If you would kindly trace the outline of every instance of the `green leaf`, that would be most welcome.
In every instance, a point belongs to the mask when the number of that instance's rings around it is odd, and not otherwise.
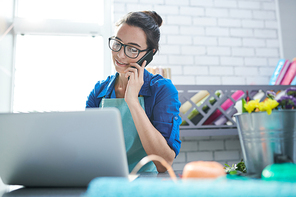
[[[244,106],[247,102],[246,101],[243,97],[242,102],[242,113],[248,112],[247,111]]]
[[[247,171],[245,164],[242,159],[241,162],[240,162],[236,165],[237,169],[238,170],[244,173],[248,172]]]

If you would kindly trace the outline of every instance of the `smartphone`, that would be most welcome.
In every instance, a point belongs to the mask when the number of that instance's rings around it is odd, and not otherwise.
[[[141,67],[142,65],[142,63],[146,60],[147,61],[145,67],[153,60],[153,54],[154,56],[153,51],[154,50],[149,50],[141,59],[137,61],[137,65],[138,63]]]
[[[137,61],[137,65],[138,63],[141,67],[142,65],[142,64],[145,60],[147,61],[145,67],[153,60],[153,54],[154,56],[153,50],[149,50],[141,59]],[[128,81],[129,79],[131,77],[128,77]],[[131,67],[135,68],[134,66]]]

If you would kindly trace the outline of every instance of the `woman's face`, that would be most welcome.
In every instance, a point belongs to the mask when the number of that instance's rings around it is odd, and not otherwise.
[[[146,36],[144,32],[141,28],[133,26],[128,25],[124,23],[120,26],[119,27],[116,35],[116,39],[122,43],[127,45],[132,46],[140,50],[142,50],[147,49],[146,38]],[[118,73],[123,73],[130,65],[130,63],[134,63],[138,61],[139,59],[145,55],[146,51],[144,52],[139,53],[138,57],[134,59],[127,57],[124,52],[124,48],[123,45],[119,52],[116,52],[112,51],[112,57],[115,68]]]

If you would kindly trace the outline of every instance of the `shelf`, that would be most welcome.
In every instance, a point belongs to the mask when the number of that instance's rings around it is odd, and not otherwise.
[[[203,136],[221,136],[234,135],[238,135],[238,133],[237,128],[233,129],[224,129],[219,128],[215,129],[180,129],[180,136],[183,137]]]
[[[191,104],[189,110],[184,114],[180,111],[180,115],[183,121],[186,121],[186,125],[180,125],[180,136],[208,136],[231,135],[238,135],[237,126],[233,115],[236,111],[235,110],[234,105],[243,98],[247,99],[247,96],[252,100],[260,95],[261,95],[261,101],[266,98],[266,91],[272,91],[276,92],[287,89],[287,88],[292,86],[286,85],[219,85],[175,85],[178,91],[179,95],[179,99],[182,104],[186,102]],[[198,106],[189,99],[204,89],[205,90],[209,93],[202,104]],[[213,125],[213,123],[209,124],[208,119],[218,120],[214,117],[222,117],[227,121],[227,126],[226,124],[220,125]],[[199,115],[194,118],[190,120],[188,117],[193,110],[198,111]],[[228,111],[225,107],[226,101],[229,105]],[[238,95],[238,91],[240,94],[240,98],[235,98],[234,95]],[[216,92],[220,92],[220,96],[217,96]],[[209,101],[215,99],[215,103],[211,102]]]

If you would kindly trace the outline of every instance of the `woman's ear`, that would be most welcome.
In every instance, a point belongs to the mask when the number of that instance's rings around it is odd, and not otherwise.
[[[157,53],[156,52],[156,49],[153,49],[153,54]]]

